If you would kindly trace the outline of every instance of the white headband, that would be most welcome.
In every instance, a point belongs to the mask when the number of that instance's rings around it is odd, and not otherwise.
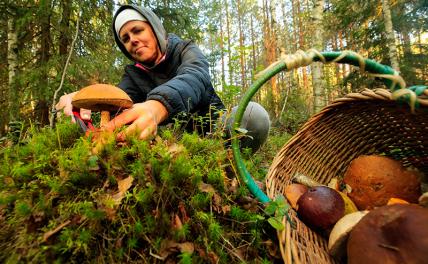
[[[143,17],[140,13],[133,9],[125,9],[117,15],[115,22],[115,28],[117,36],[119,36],[120,29],[124,26],[127,22],[136,20],[139,21],[147,21],[147,19]]]

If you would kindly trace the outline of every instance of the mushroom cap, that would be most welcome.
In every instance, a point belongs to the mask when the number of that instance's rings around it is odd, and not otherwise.
[[[312,228],[320,230],[327,230],[333,227],[334,224],[344,215],[345,207],[345,202],[339,193],[334,189],[324,186],[317,186],[310,189],[300,196],[297,202],[297,213],[299,218],[307,225]]]
[[[371,211],[360,220],[350,232],[347,245],[348,264],[373,263],[427,263],[428,257],[428,209],[412,204],[395,204],[380,207]]]
[[[72,105],[78,108],[82,108],[87,109],[94,111],[116,111],[120,109],[126,109],[131,107],[133,103],[130,97],[121,89],[112,85],[104,84],[95,84],[83,88],[75,94],[72,100]]]
[[[333,256],[338,258],[342,258],[346,253],[346,244],[349,234],[354,226],[369,212],[367,211],[358,211],[351,213],[344,216],[335,224],[329,236],[328,247],[329,253]]]
[[[415,170],[403,167],[400,162],[384,156],[372,155],[363,155],[353,160],[350,164],[345,173],[343,181],[353,189],[348,195],[360,210],[369,210],[381,206],[386,205],[389,199],[393,197],[402,199],[412,203],[417,203],[418,198],[421,194],[420,185],[420,174]]]
[[[292,183],[294,184],[287,185],[285,189],[285,195],[286,197],[293,209],[297,210],[297,202],[298,200],[308,189],[305,185],[297,183]]]

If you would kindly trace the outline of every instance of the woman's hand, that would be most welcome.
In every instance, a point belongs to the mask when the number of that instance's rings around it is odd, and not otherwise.
[[[75,120],[73,114],[72,97],[78,92],[74,92],[72,93],[66,94],[60,97],[59,102],[55,105],[55,109],[57,110],[61,110],[61,108],[66,116],[71,116],[72,118],[72,122],[75,123]],[[80,115],[83,120],[90,120],[91,118],[91,110],[84,109],[80,109]]]
[[[133,107],[125,111],[113,119],[109,122],[102,128],[103,130],[112,131],[123,126],[127,124],[133,123],[122,132],[117,135],[117,141],[124,141],[127,135],[133,134],[137,134],[140,139],[146,139],[157,134],[157,128],[158,124],[165,120],[168,116],[168,112],[165,106],[161,102],[154,100],[148,100],[148,101],[141,103],[134,104]]]

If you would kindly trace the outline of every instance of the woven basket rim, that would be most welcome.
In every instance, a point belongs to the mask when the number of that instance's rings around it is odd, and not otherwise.
[[[291,182],[291,175],[284,175],[298,168],[298,164],[287,172],[283,171],[285,165],[280,167],[282,162],[296,161],[301,162],[302,155],[294,152],[301,146],[308,134],[313,133],[315,125],[326,117],[336,116],[336,118],[341,118],[339,109],[352,109],[353,106],[363,106],[367,102],[370,106],[370,110],[379,108],[385,106],[393,108],[394,102],[397,103],[398,108],[406,112],[411,112],[410,107],[404,102],[400,105],[393,97],[392,92],[386,89],[381,88],[371,89],[367,88],[357,93],[350,93],[342,97],[337,99],[317,113],[310,117],[306,123],[287,142],[276,155],[269,169],[266,179],[266,191],[269,198],[275,199],[278,194],[284,195],[281,193],[282,188],[278,187],[278,183],[285,185],[285,181]],[[309,231],[310,235],[305,227],[299,231],[286,229],[288,231],[278,231],[278,237],[284,261],[297,258],[297,262],[304,254],[309,259],[314,261],[313,256],[318,254],[320,263],[334,263],[337,261],[328,255],[324,239],[319,236],[315,232]],[[424,113],[428,106],[428,90],[425,90],[423,94],[418,97],[419,108],[414,111],[417,113]],[[299,238],[296,232],[305,232],[304,236],[309,236],[311,240],[299,245]],[[297,220],[296,213],[292,211],[291,216]],[[298,156],[297,160],[292,156]],[[306,169],[308,163],[305,161]],[[382,106],[382,101],[386,104]],[[419,112],[422,108],[424,112]],[[287,157],[288,161],[284,161]]]

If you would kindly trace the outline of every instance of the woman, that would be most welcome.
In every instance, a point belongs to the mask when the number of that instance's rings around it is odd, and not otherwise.
[[[125,72],[118,86],[130,96],[134,103],[132,108],[123,112],[110,121],[104,128],[112,131],[125,125],[130,124],[124,131],[118,135],[118,140],[123,140],[126,134],[137,132],[142,140],[156,134],[158,126],[172,122],[174,118],[188,119],[189,116],[195,115],[199,117],[190,122],[186,127],[207,133],[211,128],[211,122],[198,122],[202,120],[213,120],[217,119],[219,111],[224,109],[224,105],[214,89],[210,79],[208,62],[198,47],[192,41],[185,41],[173,34],[167,34],[159,18],[150,9],[128,5],[124,5],[118,9],[113,19],[113,32],[116,43],[122,52],[135,63],[125,66]],[[266,139],[270,124],[268,114],[260,105],[252,103],[250,111],[247,107],[247,114],[259,113],[263,120],[255,120],[256,127],[263,125],[262,131],[256,131],[251,137],[259,137],[263,143]],[[70,94],[62,97],[56,109],[64,108],[66,114],[71,114],[71,99],[74,94]],[[256,150],[262,144],[258,143],[256,147],[249,146]],[[86,114],[81,114],[84,119]]]

